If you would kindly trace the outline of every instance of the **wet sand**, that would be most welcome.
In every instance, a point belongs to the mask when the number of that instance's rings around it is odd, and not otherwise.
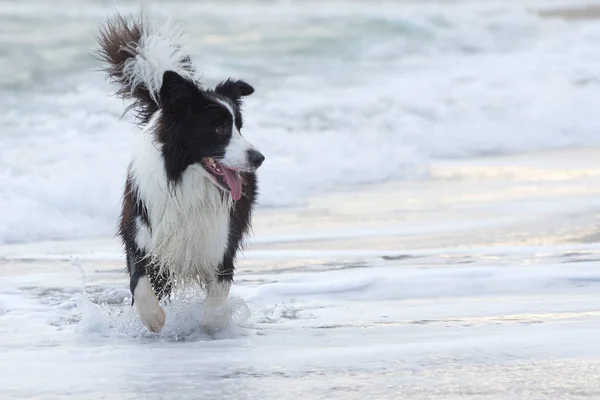
[[[538,15],[545,18],[559,18],[567,20],[592,20],[600,18],[600,5],[587,5],[589,6],[568,7],[564,7],[549,9],[538,11]]]

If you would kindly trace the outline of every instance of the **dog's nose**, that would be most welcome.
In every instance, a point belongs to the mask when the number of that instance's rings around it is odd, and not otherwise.
[[[254,149],[250,149],[252,150],[248,150],[248,158],[249,162],[253,168],[259,168],[265,159],[265,156],[260,152]]]

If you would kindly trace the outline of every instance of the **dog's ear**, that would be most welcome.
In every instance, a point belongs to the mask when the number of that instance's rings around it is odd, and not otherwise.
[[[240,98],[243,96],[248,96],[254,93],[254,89],[251,85],[246,82],[242,80],[234,80],[230,78],[225,81],[220,83],[216,86],[214,90],[215,92],[227,97],[236,103],[240,104]]]
[[[201,95],[201,93],[193,82],[172,71],[166,71],[163,75],[163,80],[159,95],[161,107],[166,111],[175,112],[181,112],[188,109],[192,99],[196,98]]]

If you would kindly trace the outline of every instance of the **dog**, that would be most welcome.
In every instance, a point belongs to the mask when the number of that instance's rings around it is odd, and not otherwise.
[[[258,193],[256,171],[266,158],[242,134],[242,98],[253,94],[254,88],[245,81],[228,78],[212,88],[204,88],[195,76],[195,68],[189,55],[178,42],[183,33],[179,27],[154,22],[146,15],[126,17],[117,13],[109,18],[99,31],[97,56],[105,65],[104,71],[108,80],[117,85],[116,96],[132,102],[124,111],[131,112],[141,130],[127,172],[118,232],[124,248],[134,305],[141,321],[150,332],[160,332],[164,327],[166,316],[158,301],[169,296],[177,284],[199,283],[207,293],[203,324],[213,329],[221,329],[228,324],[226,308],[235,268],[236,258],[251,227],[251,217]]]

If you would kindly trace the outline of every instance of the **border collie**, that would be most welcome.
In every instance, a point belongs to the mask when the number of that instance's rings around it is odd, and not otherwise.
[[[119,234],[125,250],[133,301],[142,322],[150,332],[161,332],[166,316],[158,301],[170,295],[172,287],[180,283],[198,282],[206,291],[205,326],[218,330],[227,324],[226,306],[234,273],[234,260],[250,227],[252,209],[257,195],[256,170],[266,158],[242,136],[242,98],[254,92],[253,86],[241,80],[227,79],[212,89],[204,88],[195,77],[195,69],[189,56],[178,42],[182,34],[181,30],[152,22],[145,16],[134,18],[116,14],[101,27],[98,39],[100,60],[108,64],[104,70],[109,80],[118,85],[116,96],[133,101],[125,110],[132,112],[141,130],[127,173],[120,220]]]

